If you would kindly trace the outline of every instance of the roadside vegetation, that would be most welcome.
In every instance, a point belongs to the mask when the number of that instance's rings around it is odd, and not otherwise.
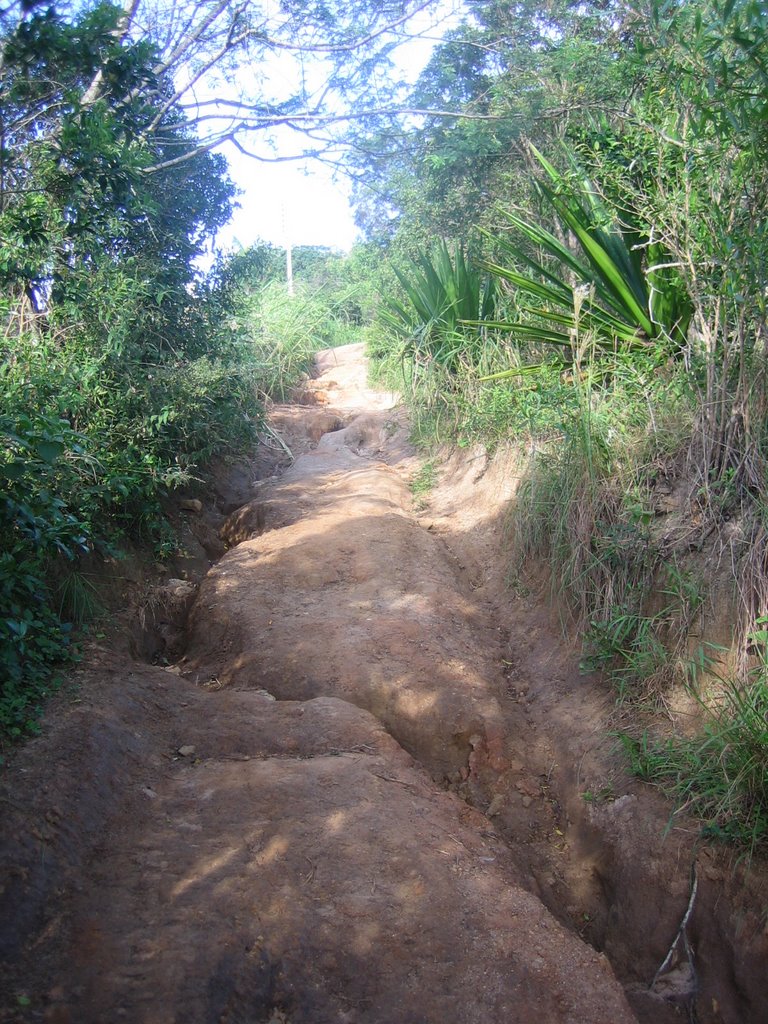
[[[35,731],[43,701],[58,684],[62,664],[76,656],[75,632],[99,607],[91,572],[103,558],[118,558],[126,541],[143,543],[161,560],[172,554],[179,543],[166,515],[173,492],[198,486],[211,462],[247,451],[255,441],[266,397],[284,395],[308,367],[314,349],[348,339],[359,321],[355,285],[340,281],[340,258],[323,249],[296,252],[296,296],[285,294],[283,254],[265,245],[222,262],[204,277],[195,267],[208,239],[231,217],[234,192],[222,157],[196,149],[181,107],[170,100],[170,81],[158,89],[156,51],[121,34],[122,9],[100,3],[69,17],[37,8],[4,34],[0,86],[0,432],[0,738],[13,741]]]
[[[63,309],[49,295],[44,313],[33,310],[26,297],[5,303],[0,429],[3,437],[0,575],[3,615],[0,625],[0,661],[5,679],[0,704],[0,732],[11,741],[35,731],[44,700],[59,685],[61,667],[78,654],[74,635],[98,613],[100,604],[93,571],[104,558],[119,560],[126,541],[151,549],[160,562],[176,553],[180,541],[167,516],[175,493],[196,493],[214,461],[246,455],[255,446],[267,400],[285,398],[308,370],[317,349],[355,340],[360,329],[361,287],[339,273],[346,260],[324,250],[298,249],[294,295],[288,295],[284,278],[285,253],[263,244],[222,261],[204,280],[192,272],[175,294],[163,295],[155,314],[153,345],[146,344],[143,324],[131,324],[140,304],[143,317],[154,300],[133,281],[124,279],[119,305],[108,292],[94,314],[121,335],[122,344],[111,347],[98,329],[90,336],[76,295]],[[84,285],[83,299],[95,304],[95,297]]]
[[[582,637],[584,670],[602,670],[622,703],[664,710],[675,687],[686,687],[699,709],[697,728],[675,719],[658,734],[629,732],[622,740],[638,773],[677,795],[682,806],[703,819],[705,834],[735,841],[753,851],[768,849],[768,749],[764,621],[768,610],[768,405],[766,291],[768,200],[768,22],[764,5],[745,0],[635,6],[510,5],[485,0],[436,52],[415,88],[414,103],[454,102],[470,116],[465,120],[427,120],[419,135],[393,141],[383,129],[376,142],[390,154],[366,165],[399,217],[380,217],[381,204],[361,200],[362,216],[394,260],[373,352],[381,376],[405,390],[423,439],[493,446],[508,442],[527,452],[527,467],[511,517],[510,576],[546,563],[564,626]]]

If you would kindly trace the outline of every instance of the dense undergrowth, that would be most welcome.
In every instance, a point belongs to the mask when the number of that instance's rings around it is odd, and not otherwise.
[[[625,23],[627,46],[612,55],[608,74],[595,76],[595,65],[575,61],[573,86],[603,108],[600,115],[572,108],[566,120],[554,114],[572,45],[604,54],[617,38],[595,10],[558,11],[548,29],[532,23],[554,41],[533,58],[498,38],[500,7],[489,2],[472,29],[489,45],[504,47],[536,78],[538,113],[530,109],[514,77],[496,79],[481,61],[461,80],[479,109],[513,109],[538,147],[528,144],[522,132],[509,143],[511,170],[493,162],[472,172],[461,151],[462,128],[431,135],[433,153],[411,172],[422,187],[402,190],[402,166],[389,185],[421,227],[443,225],[438,247],[404,220],[391,243],[398,262],[381,321],[385,333],[371,347],[380,379],[405,391],[421,443],[513,445],[523,473],[510,516],[510,581],[524,586],[528,569],[545,565],[564,626],[582,638],[584,670],[602,670],[623,704],[668,711],[681,687],[697,709],[698,731],[672,713],[673,734],[629,733],[622,739],[637,772],[676,795],[682,807],[703,818],[705,835],[732,840],[752,851],[768,849],[768,748],[764,619],[768,611],[768,358],[765,303],[766,137],[765,8],[747,1],[718,6],[699,0],[693,5],[652,4],[648,20],[635,11]],[[460,78],[458,50],[447,47],[421,80],[426,92]],[[430,210],[421,197],[437,185],[455,202],[450,214]],[[547,63],[558,52],[556,75]]]
[[[702,819],[703,837],[731,842],[753,854],[768,848],[768,708],[765,665],[758,654],[765,648],[765,633],[744,593],[756,557],[755,538],[763,535],[764,498],[726,485],[711,489],[701,486],[701,466],[697,465],[700,385],[685,364],[620,359],[582,366],[577,376],[551,366],[536,374],[483,382],[486,370],[447,375],[438,367],[402,366],[395,345],[384,355],[380,339],[371,351],[380,353],[373,375],[404,390],[411,405],[416,439],[428,454],[440,443],[513,447],[522,475],[508,517],[508,581],[513,588],[527,589],[529,571],[537,578],[546,566],[551,596],[566,631],[581,636],[583,671],[601,671],[623,705],[664,711],[676,687],[689,692],[699,709],[697,732],[683,718],[676,735],[657,738],[643,725],[618,737],[631,765],[640,777],[663,788],[686,812]],[[723,599],[723,585],[731,595],[725,607],[715,602]],[[720,640],[730,629],[732,639],[724,648]]]

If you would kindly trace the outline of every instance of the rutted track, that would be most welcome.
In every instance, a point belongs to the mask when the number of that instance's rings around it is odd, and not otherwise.
[[[619,1024],[635,1020],[607,961],[566,925],[579,908],[558,911],[559,894],[576,887],[551,865],[568,816],[553,791],[543,800],[538,763],[554,747],[535,743],[524,706],[510,704],[509,645],[490,604],[440,535],[440,524],[417,521],[404,480],[410,463],[387,399],[367,391],[361,351],[354,346],[323,355],[313,391],[319,403],[275,411],[299,455],[289,470],[261,485],[257,498],[228,519],[222,534],[235,544],[203,581],[189,620],[186,655],[173,671],[120,661],[105,651],[85,673],[83,699],[47,734],[48,761],[34,743],[20,758],[11,781],[3,866],[16,869],[3,888],[2,952],[7,964],[5,1018],[75,1024],[129,1020],[135,1024],[342,1024],[523,1024]],[[555,760],[546,776],[555,787]]]

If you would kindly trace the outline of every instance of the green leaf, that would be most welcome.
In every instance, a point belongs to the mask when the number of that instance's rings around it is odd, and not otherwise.
[[[27,464],[21,461],[14,461],[0,466],[0,478],[11,480],[20,480],[24,475],[27,468]]]
[[[54,440],[43,440],[35,443],[35,450],[41,459],[48,464],[53,464],[61,455],[65,450],[65,445],[61,442]]]

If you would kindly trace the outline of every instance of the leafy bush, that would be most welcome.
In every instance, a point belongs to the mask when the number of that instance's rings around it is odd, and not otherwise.
[[[572,419],[579,407],[579,394],[572,384],[564,380],[558,368],[548,365],[541,367],[535,376],[522,375],[515,379],[507,378],[492,382],[467,381],[465,393],[459,399],[460,411],[457,435],[459,444],[463,446],[481,442],[491,450],[498,444],[511,439],[521,445],[541,444],[547,440],[562,435],[563,425]]]
[[[52,565],[63,560],[72,562],[78,553],[87,549],[91,541],[86,525],[72,512],[63,496],[78,485],[78,460],[85,454],[84,439],[57,417],[37,414],[15,418],[0,416],[0,479],[3,485],[0,503],[0,671],[3,680],[0,692],[0,733],[15,739],[35,730],[35,721],[42,701],[57,685],[56,664],[74,657],[69,627],[55,611],[50,579]]]
[[[262,410],[256,398],[258,369],[247,347],[225,336],[219,340],[225,359],[215,355],[216,337],[211,337],[212,354],[186,360],[180,355],[155,363],[107,352],[94,356],[90,343],[72,328],[62,345],[59,336],[28,334],[16,338],[4,348],[0,386],[5,412],[0,419],[2,499],[0,520],[0,657],[5,679],[0,707],[0,733],[17,738],[32,730],[42,697],[55,685],[57,663],[73,657],[72,626],[63,616],[74,618],[93,601],[75,581],[78,556],[87,551],[113,553],[123,534],[148,539],[162,556],[175,547],[164,514],[163,500],[173,488],[190,483],[213,458],[238,451],[253,440]]]

